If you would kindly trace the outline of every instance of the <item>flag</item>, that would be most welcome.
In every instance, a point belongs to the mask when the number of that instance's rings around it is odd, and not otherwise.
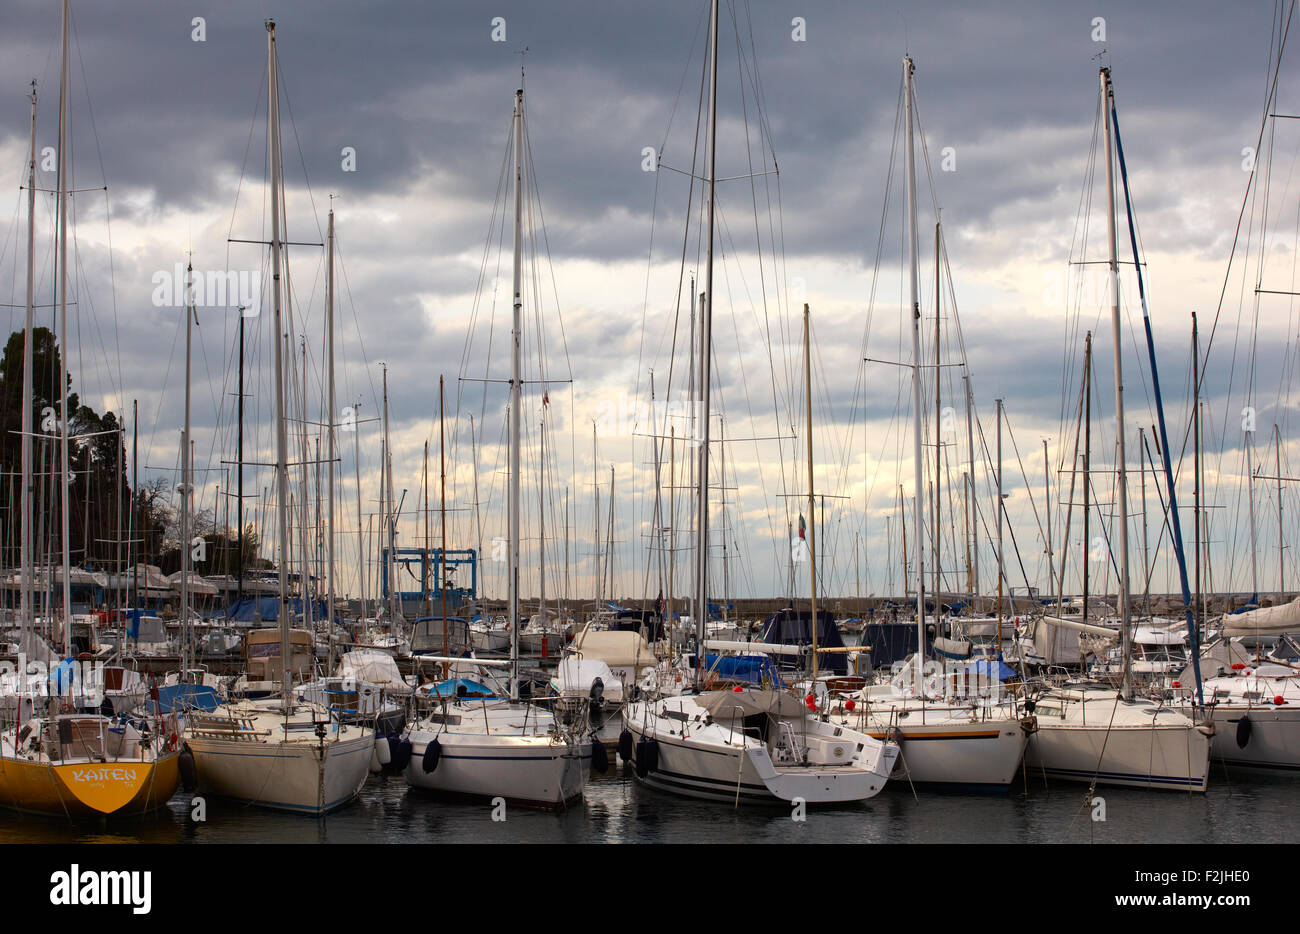
[[[549,393],[548,391],[544,394],[543,405],[549,405]]]
[[[806,525],[804,517],[800,512],[799,519],[799,526],[798,533],[801,540],[805,539],[806,535]]]
[[[665,610],[665,602],[662,589],[661,587],[656,603],[656,609],[659,615],[662,616]]]

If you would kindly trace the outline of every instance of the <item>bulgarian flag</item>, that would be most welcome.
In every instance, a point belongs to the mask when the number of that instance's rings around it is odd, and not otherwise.
[[[799,524],[798,533],[801,540],[805,539],[806,535],[806,525],[804,516],[800,512],[799,519]]]

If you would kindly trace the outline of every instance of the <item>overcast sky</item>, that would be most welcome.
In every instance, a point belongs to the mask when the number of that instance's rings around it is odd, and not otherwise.
[[[184,314],[156,297],[188,259],[201,274],[244,273],[266,305],[266,248],[227,241],[268,239],[265,18],[277,19],[288,240],[296,335],[307,336],[307,420],[323,418],[324,225],[333,194],[338,234],[338,409],[360,402],[358,433],[340,433],[340,590],[359,593],[355,440],[360,450],[363,526],[373,522],[379,485],[380,362],[387,362],[395,488],[405,490],[399,546],[423,540],[422,449],[430,441],[432,504],[438,506],[438,375],[447,377],[449,547],[484,547],[506,532],[503,423],[508,365],[511,192],[500,187],[523,48],[530,169],[525,312],[525,594],[538,592],[538,489],[546,489],[547,596],[568,592],[588,598],[598,574],[591,540],[608,536],[612,464],[615,593],[655,596],[660,554],[652,554],[655,454],[650,436],[688,423],[648,417],[650,370],[659,400],[686,401],[690,275],[702,275],[698,198],[687,210],[687,178],[701,86],[707,4],[224,2],[73,4],[71,115],[76,267],[70,359],[76,388],[103,410],[138,403],[142,475],[175,477],[183,412]],[[834,595],[902,589],[897,489],[913,492],[910,385],[906,300],[901,137],[895,134],[903,54],[915,58],[918,112],[934,188],[920,162],[920,275],[927,361],[933,357],[934,209],[941,207],[947,258],[941,299],[943,363],[940,395],[955,420],[941,480],[944,590],[964,587],[965,374],[990,454],[995,450],[994,399],[1006,400],[1005,483],[1019,557],[1008,552],[1010,583],[1046,588],[1043,439],[1047,439],[1055,550],[1060,553],[1085,329],[1096,332],[1093,458],[1099,472],[1114,468],[1114,382],[1105,268],[1089,264],[1105,257],[1104,152],[1094,146],[1099,63],[1112,66],[1173,446],[1181,449],[1188,419],[1191,311],[1201,314],[1203,349],[1220,300],[1265,103],[1279,14],[1273,3],[841,3],[723,3],[720,53],[718,176],[754,176],[722,183],[714,303],[714,416],[733,442],[714,447],[714,593],[759,597],[786,593],[797,494],[807,494],[800,308],[813,310],[815,492],[826,496],[821,589]],[[1252,195],[1207,367],[1208,482],[1213,587],[1249,592],[1252,587],[1241,408],[1256,407],[1258,436],[1251,456],[1275,476],[1272,425],[1280,425],[1282,474],[1289,476],[1294,336],[1286,297],[1253,300],[1253,286],[1294,291],[1296,127],[1277,120],[1269,182]],[[9,0],[0,18],[0,175],[12,197],[0,268],[11,306],[24,298],[29,82],[39,82],[38,150],[57,143],[59,3]],[[201,505],[211,509],[232,480],[237,311],[204,299],[195,340],[192,414]],[[1155,422],[1135,278],[1127,266],[1122,283],[1129,467],[1139,466],[1137,431]],[[269,315],[247,319],[248,460],[272,458]],[[684,445],[670,471],[666,446],[660,456],[661,491],[675,502],[676,593],[688,592],[690,522]],[[1259,589],[1274,590],[1278,575],[1276,486],[1256,481]],[[52,302],[53,197],[38,196],[37,303]],[[980,465],[981,579],[991,593],[996,512]],[[1284,59],[1274,111],[1300,113],[1299,71]],[[268,469],[247,469],[250,519],[263,520]],[[1077,508],[1071,521],[1067,590],[1076,590],[1083,547]],[[1156,591],[1174,587],[1167,536],[1153,559]],[[1113,515],[1113,472],[1093,475],[1102,517]],[[1149,541],[1160,538],[1159,499],[1148,479]],[[1141,519],[1133,519],[1135,589],[1141,589]],[[486,561],[489,592],[503,594],[501,563]],[[546,418],[546,475],[539,477],[538,425]],[[1191,465],[1180,474],[1179,497],[1191,501]],[[1141,511],[1139,475],[1132,475],[1129,509]],[[1287,530],[1295,529],[1295,491],[1286,491]],[[1121,201],[1121,261],[1131,259]],[[666,167],[645,172],[647,147]],[[933,421],[932,368],[923,405]],[[1110,562],[1094,547],[1094,576]]]

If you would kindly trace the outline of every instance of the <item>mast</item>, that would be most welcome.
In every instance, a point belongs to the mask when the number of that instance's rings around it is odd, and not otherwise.
[[[708,566],[709,500],[708,491],[709,463],[711,368],[711,339],[713,303],[714,241],[716,185],[718,42],[719,0],[711,0],[709,33],[710,51],[707,192],[706,226],[707,230],[705,297],[700,309],[699,398],[701,420],[699,442],[697,484],[695,613],[696,635],[696,686],[701,682],[708,586]]]
[[[139,556],[135,556],[136,560],[132,561],[131,546],[135,542],[134,530],[130,528],[134,524],[135,510],[132,508],[128,526],[130,530],[128,537],[128,562],[132,567],[132,585],[134,592],[131,602],[132,608],[137,608],[139,604],[138,572]],[[133,400],[133,413],[132,417],[133,431],[132,471],[133,475],[132,484],[133,495],[139,496],[138,467],[139,463],[138,452],[138,400]]]
[[[1047,565],[1049,573],[1049,595],[1055,591],[1055,583],[1052,546],[1050,474],[1047,439],[1043,439],[1044,467],[1044,502],[1045,506],[1047,543],[1046,542]]]
[[[539,470],[538,474],[539,494],[539,623],[546,628],[545,553],[545,423],[544,418],[539,424]]]
[[[1129,544],[1124,404],[1123,397],[1122,341],[1116,237],[1113,136],[1111,114],[1113,96],[1109,68],[1101,68],[1100,80],[1106,114],[1105,126],[1108,241],[1116,412],[1117,493],[1119,510],[1120,540],[1119,610],[1124,648],[1124,666],[1123,693],[1126,700],[1132,698],[1132,685],[1130,681],[1131,645],[1129,595]]]
[[[1278,604],[1282,602],[1285,591],[1285,580],[1283,526],[1282,477],[1280,463],[1280,433],[1277,423],[1273,423],[1274,433],[1276,464],[1278,516],[1279,567],[1278,588]]]
[[[471,438],[472,460],[474,467],[473,475],[475,520],[476,526],[476,565],[475,582],[479,581],[481,577],[482,557],[482,536],[481,515],[479,504],[478,471],[479,463],[477,458],[476,433],[473,414],[469,416],[471,428],[470,434]],[[482,597],[476,590],[476,597]]]
[[[386,494],[386,502],[381,496],[381,515],[382,529],[380,537],[384,588],[387,595],[390,624],[394,623],[398,614],[394,607],[398,606],[393,575],[393,567],[396,517],[393,513],[395,496],[392,482],[387,383],[387,366],[385,362],[382,372],[383,412],[383,427],[384,433],[383,456],[380,468]]]
[[[302,453],[301,496],[299,507],[299,516],[301,529],[300,544],[301,573],[300,586],[301,605],[304,623],[308,630],[313,629],[314,606],[313,608],[310,540],[308,535],[310,494],[309,489],[309,462],[313,459],[310,455],[307,433],[307,348],[305,334],[301,339],[301,355],[302,359],[300,409],[300,448]]]
[[[1244,444],[1246,464],[1251,560],[1252,602],[1258,601],[1258,582],[1255,504],[1253,494],[1253,472],[1251,452],[1253,444],[1253,432],[1245,432]]]
[[[812,419],[812,384],[810,358],[810,308],[805,302],[803,319],[804,330],[805,398],[808,442],[807,447],[807,467],[809,519],[808,524],[810,559],[810,629],[812,646],[810,679],[815,687],[817,672],[817,621],[816,524],[814,512],[814,477]]]
[[[966,385],[966,420],[968,447],[970,490],[968,508],[968,566],[971,576],[969,587],[972,593],[973,609],[978,610],[979,588],[979,555],[975,463],[976,463],[975,448],[973,441],[973,392],[970,382],[970,377],[967,373],[964,377]]]
[[[327,382],[327,543],[327,612],[330,651],[329,668],[333,671],[335,648],[334,630],[335,620],[335,460],[336,456],[335,411],[334,298],[334,213],[331,208],[328,215],[328,258],[326,274],[327,298],[326,304],[327,316],[326,326],[327,362],[328,373]]]
[[[441,598],[441,605],[443,640],[443,656],[448,658],[449,652],[448,641],[446,591],[446,549],[447,545],[446,522],[446,479],[445,434],[444,381],[440,373],[439,388],[440,477],[441,544],[436,575],[436,580]],[[448,667],[444,662],[444,678],[448,673]],[[428,550],[426,536],[426,555]]]
[[[358,523],[358,550],[359,566],[358,571],[361,602],[361,618],[366,619],[367,585],[365,539],[360,474],[359,439],[360,428],[355,421],[353,426],[354,442],[354,462]],[[361,404],[359,400],[355,405],[353,411],[354,417],[359,414]]]
[[[241,306],[239,318],[239,350],[237,416],[237,462],[236,466],[237,488],[237,520],[238,524],[237,537],[237,600],[243,600],[244,569],[244,557],[243,483],[244,425],[244,362],[245,340],[245,317]]]
[[[1083,464],[1083,506],[1082,510],[1084,559],[1082,563],[1082,621],[1086,622],[1088,614],[1090,566],[1091,562],[1090,547],[1090,499],[1091,485],[1090,462],[1091,449],[1092,353],[1092,336],[1090,330],[1085,337],[1084,380],[1084,434],[1085,438]]]
[[[923,691],[922,677],[925,648],[925,602],[923,556],[923,531],[924,527],[922,426],[921,411],[921,374],[920,317],[918,279],[918,244],[914,140],[913,79],[914,65],[910,56],[903,59],[906,118],[906,188],[908,225],[909,295],[912,323],[912,356],[914,487],[913,501],[914,521],[914,537],[917,595],[917,650],[914,657],[914,691]]]
[[[515,92],[512,133],[514,146],[513,302],[511,342],[511,373],[509,407],[509,467],[508,523],[509,545],[508,600],[510,631],[510,667],[509,688],[511,703],[519,700],[518,670],[520,607],[519,581],[520,519],[520,464],[522,385],[521,358],[522,326],[522,189],[524,177],[523,162],[523,88]]]
[[[60,471],[62,578],[62,603],[64,646],[65,656],[71,655],[70,526],[69,454],[69,413],[67,409],[69,392],[67,308],[67,240],[69,169],[68,161],[69,77],[69,35],[70,19],[68,0],[64,0],[62,9],[60,90],[57,153],[57,204],[58,226],[57,256],[60,327],[59,345],[60,355],[59,409],[60,413]]]
[[[1192,311],[1192,341],[1193,425],[1193,507],[1194,529],[1194,618],[1197,622],[1198,628],[1204,618],[1202,595],[1202,573],[1201,472],[1200,423],[1201,419],[1199,399],[1200,379],[1198,370],[1199,358],[1198,326],[1196,313]]]
[[[21,416],[21,500],[20,559],[21,565],[20,630],[25,634],[33,616],[33,576],[32,572],[33,528],[32,505],[33,473],[33,354],[35,214],[36,190],[36,118],[37,102],[36,83],[33,79],[30,98],[31,122],[28,176],[28,243],[26,308],[24,330],[23,375],[23,402]],[[20,650],[26,650],[25,640],[20,640]]]
[[[190,460],[191,454],[190,440],[191,430],[191,364],[192,326],[196,311],[194,304],[192,261],[187,263],[186,278],[186,302],[184,310],[186,321],[185,389],[184,400],[184,426],[181,442],[181,481],[179,490],[181,501],[180,533],[181,570],[180,605],[182,644],[181,661],[182,679],[188,676],[191,634],[190,629],[189,606],[191,529],[190,524],[191,482]]]
[[[286,337],[282,317],[281,268],[280,161],[278,78],[274,20],[267,20],[268,44],[268,129],[270,151],[272,232],[271,241],[275,386],[277,503],[280,559],[278,563],[279,591],[278,619],[281,638],[281,682],[282,706],[286,716],[291,708],[291,670],[290,625],[288,603],[288,563],[290,559],[288,505],[288,461],[284,372],[284,345]]]
[[[940,255],[941,237],[940,223],[935,223],[935,270],[934,386],[935,394],[934,450],[935,454],[931,525],[933,552],[932,588],[936,601],[935,619],[937,623],[940,616],[939,602],[941,553],[942,538],[940,530],[940,512],[942,445],[940,431],[942,422],[940,353],[941,337]]]
[[[1003,599],[1004,573],[1003,538],[1004,516],[1003,472],[1002,455],[1003,399],[996,399],[996,409],[997,503],[997,541],[998,575],[997,600],[998,634],[998,654],[1001,658],[1004,608]]]

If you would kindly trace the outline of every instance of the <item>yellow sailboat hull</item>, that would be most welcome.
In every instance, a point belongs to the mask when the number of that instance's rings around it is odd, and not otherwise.
[[[178,754],[170,751],[149,762],[140,761],[51,763],[0,757],[0,805],[22,811],[55,816],[81,817],[142,815],[164,806],[177,790],[180,780]]]

